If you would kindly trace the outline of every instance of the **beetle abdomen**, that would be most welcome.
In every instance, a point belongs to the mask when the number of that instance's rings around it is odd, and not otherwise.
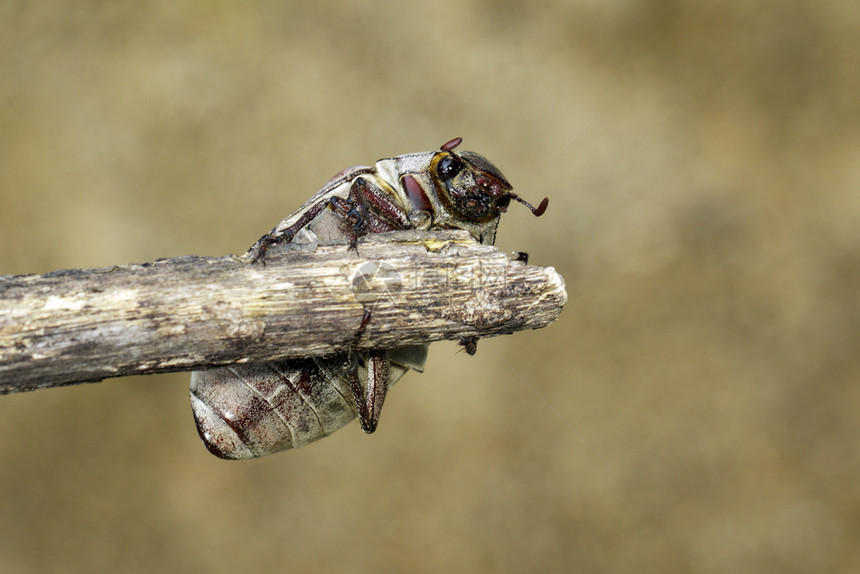
[[[282,450],[301,446],[324,437],[345,425],[356,416],[348,383],[339,376],[336,361],[328,358],[322,368],[312,359],[266,363],[246,364],[192,373],[191,399],[198,430],[208,449],[221,458],[237,459],[258,457]]]
[[[192,408],[199,433],[209,451],[224,459],[243,459],[259,457],[287,449],[300,447],[324,437],[343,427],[358,415],[348,377],[357,376],[360,384],[366,384],[367,370],[365,353],[353,356],[343,354],[312,359],[299,359],[262,363],[243,364],[192,373],[190,389]],[[387,352],[391,361],[388,385],[392,386],[409,369],[422,371],[428,345],[395,348]]]

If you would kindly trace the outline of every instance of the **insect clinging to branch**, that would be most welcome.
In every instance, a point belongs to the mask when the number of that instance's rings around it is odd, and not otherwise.
[[[198,429],[207,448],[219,457],[231,459],[253,458],[301,446],[333,433],[357,416],[366,434],[375,431],[387,390],[410,369],[422,372],[429,344],[360,352],[349,350],[323,357],[236,365],[191,373],[191,401]],[[442,145],[440,150],[403,155],[379,160],[373,167],[350,167],[334,177],[298,210],[257,241],[245,256],[254,264],[264,264],[267,252],[277,245],[349,239],[354,244],[361,235],[407,229],[429,230],[457,228],[466,230],[480,243],[493,245],[500,217],[514,200],[527,206],[536,217],[543,214],[549,202],[546,198],[535,208],[517,195],[499,169],[481,155],[470,151],[455,151],[462,140],[456,137]],[[469,354],[476,352],[476,338],[462,343]],[[355,335],[359,336],[371,318],[367,310]]]

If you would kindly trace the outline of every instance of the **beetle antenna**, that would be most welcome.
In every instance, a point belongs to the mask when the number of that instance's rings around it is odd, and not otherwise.
[[[462,137],[458,137],[449,141],[442,145],[440,149],[445,152],[449,152],[456,148],[462,141]]]
[[[535,208],[530,204],[526,201],[521,198],[515,193],[509,192],[509,197],[523,204],[530,209],[535,216],[541,216],[545,211],[548,205],[548,198],[544,198],[537,208]]]

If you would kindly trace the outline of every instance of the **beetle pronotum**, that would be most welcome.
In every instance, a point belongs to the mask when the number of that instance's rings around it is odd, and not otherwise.
[[[208,449],[217,456],[230,459],[253,458],[304,445],[336,431],[357,416],[364,431],[371,434],[376,428],[387,391],[408,369],[422,371],[429,345],[423,345],[355,353],[350,350],[324,357],[239,365],[192,372],[190,394],[198,430]],[[463,228],[482,244],[493,244],[500,217],[513,199],[525,205],[538,217],[548,207],[546,197],[536,209],[518,196],[500,171],[482,155],[468,151],[455,152],[462,140],[457,137],[443,144],[439,150],[381,159],[372,167],[350,167],[329,180],[306,204],[257,241],[247,254],[251,262],[263,262],[268,249],[280,243],[311,243],[330,240],[357,239],[360,235],[405,229]],[[460,342],[471,355],[475,352],[476,339]],[[367,312],[356,334],[360,334],[370,317]]]

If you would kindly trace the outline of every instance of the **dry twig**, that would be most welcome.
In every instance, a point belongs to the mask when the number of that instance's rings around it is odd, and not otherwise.
[[[434,232],[407,231],[366,236],[353,250],[346,242],[272,250],[263,263],[250,263],[245,255],[210,258],[189,256],[103,269],[69,270],[37,275],[0,277],[0,394],[99,380],[118,376],[189,370],[240,362],[329,354],[345,348],[385,348],[472,336],[487,337],[546,326],[556,319],[567,299],[563,279],[553,269],[526,265],[512,260],[492,246],[477,245],[465,231]],[[357,339],[365,310],[370,311],[370,320]]]

